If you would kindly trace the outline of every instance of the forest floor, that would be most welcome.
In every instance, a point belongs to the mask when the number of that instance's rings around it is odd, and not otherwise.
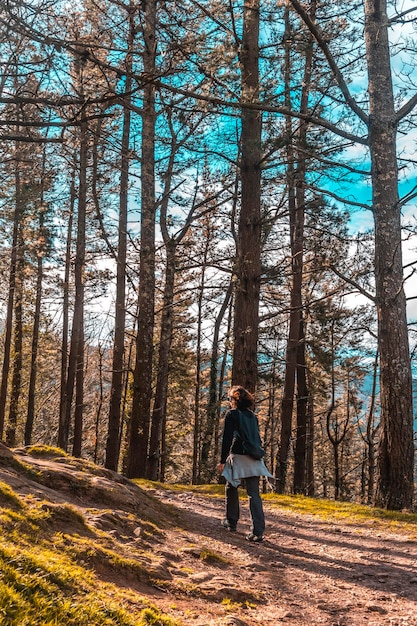
[[[245,533],[250,530],[247,502],[242,502],[242,518],[239,533],[229,533],[220,527],[223,510],[223,502],[199,494],[156,491],[157,496],[182,510],[187,520],[187,532],[169,531],[166,543],[180,555],[176,575],[177,580],[198,584],[200,597],[173,596],[178,611],[188,615],[185,624],[204,626],[214,624],[242,626],[246,625],[303,626],[321,625],[332,626],[417,626],[417,537],[374,528],[377,523],[357,524],[328,521],[312,516],[287,511],[265,503],[267,530],[263,544],[250,544],[245,539]],[[210,551],[223,556],[227,563],[225,567],[208,566],[197,559],[195,546],[206,546]]]
[[[42,510],[54,515],[48,522],[48,537],[73,537],[71,552],[75,559],[81,534],[89,543],[89,568],[93,568],[98,581],[146,598],[168,616],[168,621],[148,622],[154,624],[180,624],[184,626],[316,626],[417,626],[417,524],[385,525],[373,516],[360,523],[353,517],[345,520],[288,510],[280,506],[279,496],[265,499],[267,527],[263,544],[251,544],[244,539],[250,529],[248,503],[242,496],[241,519],[237,533],[226,532],[220,525],[223,514],[223,497],[217,492],[147,483],[137,485],[110,472],[71,458],[42,458],[33,456],[24,451],[11,453],[1,446],[0,453],[0,479],[31,504],[39,501]],[[140,574],[113,558],[106,562],[110,548],[121,557],[149,565],[148,576]],[[66,507],[73,507],[88,524],[84,529]],[[78,562],[85,563],[87,551],[83,550]]]

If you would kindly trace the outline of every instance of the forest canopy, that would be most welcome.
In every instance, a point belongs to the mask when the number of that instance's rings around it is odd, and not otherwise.
[[[360,501],[392,509],[411,509],[414,495],[414,437],[413,382],[415,343],[414,309],[416,160],[416,8],[410,0],[364,0],[355,3],[287,0],[177,0],[81,0],[77,2],[8,0],[0,3],[1,268],[0,437],[9,446],[52,445],[133,477],[200,483],[216,480],[222,418],[229,385],[241,384],[256,394],[256,408],[276,490]]]

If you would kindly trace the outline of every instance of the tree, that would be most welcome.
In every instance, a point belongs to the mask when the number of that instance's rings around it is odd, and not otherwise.
[[[141,231],[140,254],[140,278],[138,294],[139,307],[133,392],[128,449],[127,473],[128,477],[145,477],[148,455],[152,393],[153,349],[154,328],[155,270],[155,223],[156,209],[155,186],[155,86],[150,80],[144,85],[143,94],[141,176]],[[145,5],[143,17],[143,70],[149,76],[155,75],[156,51],[156,0],[149,0]]]
[[[305,488],[305,470],[307,423],[306,412],[308,395],[305,365],[305,345],[303,311],[303,276],[304,230],[306,199],[306,173],[307,123],[301,120],[297,131],[293,130],[293,116],[286,115],[288,208],[290,225],[291,270],[291,284],[288,338],[286,352],[285,373],[281,406],[281,431],[276,474],[276,489],[283,494],[285,488],[287,464],[292,426],[294,395],[296,381],[298,386],[297,403],[296,459],[294,474],[294,487],[296,492],[303,492]],[[285,13],[286,32],[285,39],[285,97],[287,109],[291,110],[292,67],[290,54],[292,35],[288,4]],[[306,45],[304,71],[300,101],[300,113],[307,115],[312,70],[313,46],[311,41]],[[309,12],[312,17],[315,13],[315,2],[312,1]],[[297,138],[293,146],[293,135]]]
[[[84,311],[86,234],[87,175],[88,141],[88,129],[84,110],[83,109],[80,131],[79,187],[78,192],[77,215],[77,230],[74,274],[75,282],[75,295],[71,337],[71,345],[69,357],[67,383],[67,402],[66,409],[68,417],[71,410],[73,391],[75,381],[75,404],[74,419],[73,456],[81,456],[84,395]]]
[[[16,263],[14,293],[14,317],[12,361],[12,370],[9,415],[8,424],[6,430],[6,444],[12,447],[16,446],[16,434],[18,418],[19,400],[21,392],[23,338],[23,271],[24,265],[22,224],[25,207],[25,196],[21,179],[21,172],[19,168],[19,157],[16,162],[15,175],[16,203],[20,206],[20,214],[21,220],[19,221],[17,238],[16,253]]]
[[[70,429],[70,414],[67,410],[67,385],[68,361],[69,313],[70,282],[72,239],[72,234],[75,208],[76,196],[75,179],[76,173],[75,166],[72,169],[70,188],[70,204],[68,214],[65,253],[64,271],[62,301],[62,330],[61,353],[60,378],[60,390],[59,421],[58,428],[57,445],[67,451]]]
[[[232,383],[242,385],[251,392],[255,391],[258,373],[258,348],[259,305],[261,274],[261,140],[262,118],[261,111],[244,106],[241,113],[241,155],[240,166],[241,188],[241,202],[238,227],[238,241],[236,255],[236,288],[234,310]],[[259,0],[244,0],[243,33],[240,45],[241,81],[241,102],[245,105],[259,101],[259,15],[260,5]]]
[[[42,158],[38,215],[39,222],[35,237],[36,241],[36,245],[33,252],[36,258],[36,275],[35,304],[33,322],[30,367],[30,376],[28,392],[27,409],[26,420],[24,434],[24,441],[25,445],[30,445],[32,438],[33,426],[35,418],[35,412],[36,406],[35,402],[38,367],[38,361],[39,339],[41,319],[41,310],[43,289],[44,269],[44,264],[45,258],[50,251],[51,245],[51,233],[47,221],[49,208],[45,200],[45,196],[48,180],[46,169],[46,151],[43,150]]]
[[[416,97],[406,90],[393,92],[402,76],[390,77],[388,28],[415,15],[415,7],[388,20],[385,2],[344,3],[247,1],[233,4],[216,0],[206,3],[184,0],[173,3],[83,0],[69,13],[65,3],[9,1],[0,10],[2,69],[0,77],[0,135],[2,139],[0,229],[1,270],[11,279],[0,286],[0,302],[5,322],[0,414],[10,407],[17,444],[22,432],[14,416],[24,414],[26,375],[38,349],[39,379],[33,371],[28,412],[33,416],[33,387],[37,393],[34,435],[50,442],[56,434],[56,356],[62,347],[62,402],[58,443],[67,449],[74,417],[74,450],[102,461],[105,436],[106,371],[113,370],[111,406],[107,406],[108,465],[116,470],[125,422],[119,408],[128,413],[133,399],[126,466],[130,475],[192,477],[192,403],[199,404],[194,445],[194,479],[210,475],[218,441],[219,412],[223,386],[229,379],[229,306],[233,302],[233,381],[256,391],[269,451],[276,453],[278,390],[284,371],[284,325],[289,324],[283,443],[280,461],[288,466],[294,492],[314,487],[313,471],[322,461],[316,453],[313,467],[313,429],[330,462],[323,469],[323,484],[332,485],[334,474],[325,420],[318,417],[331,388],[329,372],[310,358],[319,313],[312,300],[330,298],[333,287],[345,295],[350,288],[370,297],[378,314],[382,410],[377,502],[389,507],[409,506],[412,478],[412,427],[408,354],[401,254],[400,212],[406,199],[398,196],[398,171],[407,163],[395,154],[396,130],[407,133],[414,123]],[[57,238],[57,257],[37,268],[45,291],[64,281],[64,312],[58,299],[43,298],[38,347],[34,320],[32,358],[19,321],[18,284],[10,241],[15,207],[11,162],[23,183],[24,165],[13,160],[12,141],[34,144],[56,141],[56,151],[45,154],[47,171],[52,164],[58,175],[51,211],[58,228],[68,225],[66,269],[58,263],[64,255]],[[359,272],[347,272],[348,264],[336,254],[329,259],[324,193],[345,209],[368,206],[366,199],[347,197],[361,192],[370,175],[368,161],[372,164],[373,208],[375,224],[374,284]],[[224,253],[209,257],[203,290],[193,290],[200,268],[188,226],[206,212],[208,195],[197,174],[199,160],[216,181],[213,199],[214,247]],[[100,338],[88,332],[94,312],[91,287],[98,252],[102,292],[113,280],[112,267],[117,258],[116,319],[100,310]],[[125,255],[126,240],[139,250],[139,286],[132,302],[126,286],[134,270]],[[202,357],[196,377],[195,311],[199,295],[201,328],[209,324],[214,336],[199,346]],[[130,327],[136,343],[133,390],[129,386],[129,363],[124,344]],[[84,260],[80,232],[75,258],[72,222],[85,220]],[[74,84],[74,58],[85,73],[84,91]],[[228,199],[228,183],[238,171],[241,192]],[[35,275],[26,266],[23,295],[35,285]],[[114,333],[113,365],[109,366],[108,342],[101,333]],[[314,225],[322,236],[316,238],[308,221],[319,204],[320,217]],[[288,19],[297,27],[286,33],[280,7],[288,8]],[[369,79],[369,94],[354,82],[360,72]],[[168,231],[158,244],[157,210]],[[23,90],[20,77],[31,74],[39,83]],[[136,198],[141,197],[140,238],[135,225]],[[362,163],[352,161],[351,145],[361,148]],[[128,329],[127,319],[138,300],[139,314]],[[228,200],[224,223],[218,209],[221,197]],[[42,325],[47,319],[59,320],[50,335]],[[291,62],[281,69],[283,39]],[[164,280],[163,311],[154,310]],[[376,426],[371,420],[369,452],[372,456]],[[42,397],[37,390],[47,380],[51,387]],[[211,379],[207,390],[206,364],[211,358]],[[338,224],[337,211],[332,211],[331,233]],[[63,342],[48,353],[62,329]],[[230,274],[235,293],[226,297]],[[71,331],[73,340],[69,362],[67,340]],[[17,224],[26,233],[26,213]],[[351,429],[339,449],[345,453]],[[23,318],[32,311],[23,300]],[[235,237],[235,267],[231,261],[234,252],[230,237]],[[177,154],[171,162],[171,137]],[[309,29],[298,28],[300,15]],[[312,256],[322,275],[308,262]],[[338,319],[334,333],[344,330]],[[164,264],[154,264],[159,252]],[[71,309],[75,286],[75,310]]]
[[[394,21],[387,18],[387,0],[364,0],[364,26],[368,80],[369,114],[365,113],[350,94],[348,85],[331,52],[326,37],[321,29],[307,14],[302,4],[296,0],[291,0],[293,7],[305,22],[317,41],[332,71],[346,103],[368,130],[367,142],[371,159],[372,203],[375,231],[375,298],[378,320],[378,340],[380,356],[381,438],[378,460],[379,474],[376,504],[391,509],[410,508],[413,498],[413,481],[414,459],[411,372],[406,312],[406,302],[403,283],[401,228],[401,204],[398,191],[398,171],[396,137],[399,124],[417,105],[417,96],[412,96],[397,112],[395,108],[388,30]]]
[[[221,371],[219,354],[220,334],[221,325],[226,314],[232,304],[233,284],[231,280],[225,293],[223,301],[215,320],[213,337],[211,346],[210,369],[210,381],[207,411],[206,427],[202,437],[201,456],[201,476],[208,482],[215,476],[218,451],[216,434],[219,430],[220,412],[221,393],[218,392],[222,387],[223,376],[219,375]],[[225,355],[228,353],[225,348]]]
[[[379,356],[377,351],[374,358],[374,363],[372,379],[372,384],[365,426],[360,431],[365,447],[362,474],[362,486],[361,495],[362,501],[369,505],[373,504],[375,496],[376,468],[376,437],[380,427],[380,422],[375,426],[376,416],[376,397],[377,375]]]
[[[113,349],[112,376],[106,449],[106,456],[105,467],[117,471],[120,449],[121,408],[124,376],[124,369],[126,310],[126,284],[125,280],[127,253],[128,186],[129,180],[131,111],[130,107],[132,83],[132,51],[135,34],[135,7],[131,1],[126,9],[128,13],[129,25],[127,52],[125,60],[126,82],[125,88],[126,94],[123,111],[123,123],[121,153],[121,165],[119,203],[118,239],[116,263],[117,267],[116,286],[115,317]]]
[[[19,235],[22,209],[20,191],[19,175],[16,169],[15,188],[15,199],[13,217],[13,230],[11,246],[10,263],[8,287],[7,309],[4,344],[3,354],[2,375],[0,390],[0,436],[3,437],[6,413],[6,407],[9,376],[9,370],[11,354],[11,348],[13,325],[13,315],[16,284],[16,277],[18,257]]]
[[[415,96],[396,113],[390,64],[389,24],[385,0],[365,0],[365,31],[369,84],[369,146],[372,162],[372,202],[375,225],[375,284],[378,319],[378,340],[380,357],[381,437],[378,459],[379,474],[375,504],[391,509],[408,508],[412,506],[414,487],[414,456],[411,367],[409,350],[402,256],[401,205],[398,192],[398,173],[396,135],[399,122],[417,103]]]

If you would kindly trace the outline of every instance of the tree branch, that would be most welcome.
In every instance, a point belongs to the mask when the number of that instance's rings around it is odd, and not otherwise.
[[[294,9],[304,22],[312,34],[327,60],[339,87],[344,97],[345,101],[349,106],[367,126],[369,120],[368,116],[359,106],[350,93],[348,87],[338,66],[332,54],[329,49],[322,31],[317,24],[314,23],[307,12],[298,0],[290,0]]]
[[[347,283],[354,287],[363,295],[370,300],[375,303],[376,299],[376,296],[372,295],[361,286],[358,282],[353,279],[346,276],[341,272],[333,265],[329,264],[328,266],[330,270]]]
[[[22,136],[18,135],[0,134],[0,140],[7,141],[13,141],[27,143],[36,143],[40,144],[49,143],[63,143],[63,137],[58,138],[38,137]]]
[[[397,124],[416,107],[417,103],[417,94],[415,94],[412,98],[401,107],[396,114],[395,119],[396,124]]]

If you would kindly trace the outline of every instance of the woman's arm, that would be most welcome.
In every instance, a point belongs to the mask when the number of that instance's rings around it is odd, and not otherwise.
[[[222,440],[221,457],[220,463],[224,464],[229,454],[233,439],[234,432],[236,427],[234,422],[233,415],[233,410],[228,410],[225,416],[225,419]]]

